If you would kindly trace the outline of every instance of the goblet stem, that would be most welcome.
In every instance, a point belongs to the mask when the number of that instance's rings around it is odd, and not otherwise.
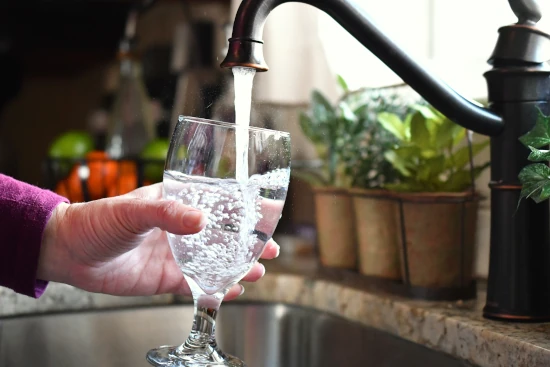
[[[240,360],[234,357],[227,355],[221,351],[217,344],[215,334],[216,319],[220,306],[228,288],[220,292],[210,295],[206,294],[191,278],[185,276],[193,295],[194,305],[194,317],[192,329],[186,341],[175,350],[175,357],[185,360],[191,360],[196,363],[191,366],[218,366],[245,367],[244,363]]]
[[[154,366],[171,367],[212,367],[217,366],[240,367],[247,366],[239,359],[222,352],[218,346],[216,341],[215,334],[216,318],[222,301],[227,289],[212,295],[205,294],[193,280],[186,276],[186,280],[190,287],[193,295],[194,305],[194,318],[191,332],[184,343],[176,347],[165,346],[150,351],[147,356],[147,360]]]
[[[213,295],[208,295],[202,292],[203,291],[197,292],[193,291],[194,307],[194,317],[192,329],[185,343],[179,347],[183,350],[188,350],[207,349],[211,347],[216,348],[215,332],[216,318],[223,297],[223,293],[217,293]]]

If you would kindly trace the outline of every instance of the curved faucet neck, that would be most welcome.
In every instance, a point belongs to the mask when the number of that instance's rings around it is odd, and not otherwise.
[[[382,32],[378,29],[364,12],[350,0],[295,0],[300,2],[311,5],[327,13],[399,76],[425,99],[452,120],[466,128],[485,135],[498,135],[503,128],[502,118],[493,112],[477,105],[461,96],[442,81],[435,77],[402,50]],[[263,57],[263,44],[262,37],[264,25],[267,17],[274,8],[291,0],[243,0],[240,6],[236,16],[227,56],[221,67],[246,66],[255,68],[263,72],[268,69]]]

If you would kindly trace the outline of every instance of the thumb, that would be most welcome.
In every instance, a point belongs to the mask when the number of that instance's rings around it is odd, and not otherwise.
[[[159,228],[168,232],[180,235],[194,234],[202,230],[206,224],[206,216],[200,211],[177,201],[169,200],[157,200],[130,199],[118,201],[113,207],[116,220],[127,230],[136,234],[145,233],[155,228]]]

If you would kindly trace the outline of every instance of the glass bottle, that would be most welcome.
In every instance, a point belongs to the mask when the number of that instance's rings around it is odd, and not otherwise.
[[[151,102],[144,83],[141,64],[135,55],[133,44],[133,27],[127,27],[127,33],[120,45],[118,57],[119,63],[119,78],[118,89],[115,96],[111,114],[106,151],[111,158],[118,159],[129,159],[138,157],[146,144],[154,138],[154,127],[151,109]],[[134,18],[130,17],[129,23]]]

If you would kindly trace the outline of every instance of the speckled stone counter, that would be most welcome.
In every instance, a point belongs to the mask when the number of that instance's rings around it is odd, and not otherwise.
[[[550,366],[550,324],[513,324],[486,320],[480,315],[486,295],[483,289],[478,290],[478,300],[463,302],[430,302],[408,299],[385,293],[366,285],[361,277],[351,272],[327,271],[319,268],[315,259],[288,259],[283,258],[265,263],[269,273],[258,283],[245,283],[246,291],[239,301],[279,302],[313,308],[335,314],[446,353],[482,367],[529,367]],[[53,312],[152,305],[187,302],[190,298],[174,296],[140,297],[122,298],[88,293],[62,284],[51,284],[42,298],[37,301],[0,288],[0,317],[43,312]]]
[[[50,283],[46,291],[41,298],[37,300],[26,296],[20,295],[8,289],[0,287],[0,318],[12,316],[42,313],[50,313],[68,311],[78,311],[111,308],[120,308],[132,306],[143,306],[165,304],[169,304],[174,302],[174,296],[170,295],[165,295],[150,297],[118,297],[100,294],[86,292],[68,285],[56,283]]]

